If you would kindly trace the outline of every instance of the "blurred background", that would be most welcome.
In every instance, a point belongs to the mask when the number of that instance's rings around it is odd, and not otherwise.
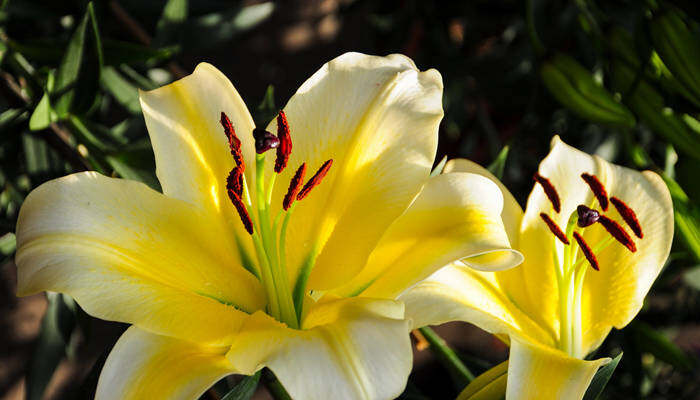
[[[137,88],[152,89],[190,73],[199,61],[211,62],[229,77],[252,110],[267,99],[257,116],[264,125],[272,100],[280,108],[302,82],[328,60],[350,50],[374,54],[404,53],[422,69],[437,68],[443,76],[445,117],[440,128],[439,157],[467,157],[493,170],[524,205],[537,164],[547,153],[551,136],[557,133],[570,144],[625,166],[655,170],[664,176],[674,198],[676,233],[671,256],[637,319],[623,330],[611,332],[597,356],[625,354],[601,398],[700,399],[700,373],[696,367],[700,348],[700,126],[700,10],[698,1],[550,0],[479,0],[458,2],[343,0],[301,0],[278,2],[206,0],[99,0],[91,4],[78,0],[47,1],[5,0],[0,1],[0,310],[0,399],[91,399],[102,362],[125,326],[89,318],[71,299],[57,293],[17,299],[13,233],[20,204],[31,190],[47,180],[85,169],[142,181],[157,189],[153,157],[138,100]],[[507,348],[498,340],[469,324],[455,323],[435,328],[476,375],[507,358]],[[415,366],[404,399],[454,398],[464,386],[429,349],[415,350]],[[204,397],[214,400],[237,380],[234,376]],[[269,398],[262,384],[255,396]]]

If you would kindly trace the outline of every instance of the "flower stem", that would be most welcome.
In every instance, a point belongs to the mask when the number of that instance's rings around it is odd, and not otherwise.
[[[272,397],[276,400],[292,400],[291,396],[288,393],[284,387],[271,370],[265,368],[263,371],[263,376],[265,384]]]
[[[429,327],[418,328],[430,345],[430,347],[439,360],[448,370],[459,387],[464,387],[475,378],[471,372],[452,349],[448,346],[446,342]]]

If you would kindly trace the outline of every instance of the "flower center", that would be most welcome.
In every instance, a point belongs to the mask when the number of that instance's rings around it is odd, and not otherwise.
[[[315,263],[316,251],[312,251],[302,264],[294,286],[290,285],[287,269],[286,250],[286,235],[288,224],[297,202],[307,197],[314,187],[319,185],[332,166],[333,159],[328,159],[304,185],[303,183],[307,167],[306,163],[301,164],[291,179],[288,190],[282,201],[282,208],[273,219],[270,214],[272,195],[277,175],[286,168],[292,149],[292,144],[289,125],[284,112],[280,111],[277,117],[277,136],[263,129],[255,128],[252,133],[255,141],[256,157],[256,179],[251,193],[244,172],[246,167],[242,154],[241,143],[230,120],[225,113],[221,112],[221,124],[228,139],[230,150],[236,165],[228,175],[226,185],[229,197],[238,214],[245,229],[251,236],[256,250],[257,264],[251,270],[261,282],[265,290],[267,298],[267,313],[293,328],[299,328],[307,281]],[[266,153],[272,149],[277,149],[273,171],[264,171]],[[252,216],[248,213],[257,209],[257,215]]]
[[[591,190],[602,212],[594,209],[594,204],[580,205],[570,214],[565,231],[546,213],[540,213],[541,218],[555,238],[563,243],[563,252],[562,256],[555,248],[554,254],[556,274],[559,293],[559,339],[558,348],[579,359],[584,357],[582,343],[581,310],[583,283],[587,269],[586,262],[596,271],[600,270],[598,256],[612,243],[617,242],[633,253],[637,251],[635,242],[622,225],[627,225],[639,240],[643,238],[642,228],[634,210],[618,197],[609,197],[604,185],[595,175],[584,173],[580,176]],[[560,198],[553,184],[545,177],[535,173],[534,181],[541,185],[555,212],[559,213],[561,209]],[[600,224],[609,235],[592,246],[585,239],[585,232],[596,224]],[[623,224],[604,214],[608,209],[611,202]]]

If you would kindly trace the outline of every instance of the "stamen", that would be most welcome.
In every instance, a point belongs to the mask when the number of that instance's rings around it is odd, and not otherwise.
[[[583,205],[579,205],[577,208],[578,218],[578,223],[577,221],[578,226],[582,228],[587,227],[593,224],[599,220],[600,214],[595,210],[589,208]]]
[[[234,167],[230,172],[227,178],[227,189],[232,191],[241,198],[243,191],[243,173],[240,167]]]
[[[247,232],[252,235],[253,233],[253,226],[252,221],[248,213],[246,208],[239,195],[232,190],[228,190],[228,194],[231,201],[235,207],[244,226]]]
[[[631,209],[628,205],[618,198],[613,196],[610,200],[624,220],[638,238],[643,238],[643,234],[641,226],[635,212]]]
[[[296,198],[298,193],[301,188],[303,180],[305,175],[306,169],[306,163],[303,163],[297,170],[290,182],[289,188],[283,200],[283,208],[285,211],[289,209]]]
[[[608,201],[607,192],[604,186],[598,179],[595,175],[593,175],[586,173],[581,174],[582,179],[586,182],[594,194],[598,201],[603,211],[607,211],[608,207]]]
[[[569,245],[569,240],[564,233],[559,227],[546,213],[542,212],[540,216],[549,228],[552,233],[561,241],[566,245]]]
[[[607,231],[619,242],[626,247],[632,252],[636,252],[636,246],[632,239],[622,226],[621,226],[615,221],[603,215],[601,215],[598,222],[602,224]]]
[[[330,159],[325,162],[313,176],[307,182],[298,194],[297,196],[297,200],[301,200],[306,197],[313,188],[319,184],[330,168],[334,160]]]
[[[220,121],[228,140],[231,153],[237,166],[241,169],[241,173],[245,171],[245,165],[241,149],[241,143],[236,134],[233,126],[230,120],[224,112],[221,112],[221,117]]]
[[[594,270],[599,271],[599,265],[597,259],[589,246],[578,232],[574,232],[573,235],[575,239],[580,247],[584,255]]]
[[[542,176],[538,173],[535,173],[533,177],[534,180],[541,185],[545,193],[552,205],[555,211],[559,213],[561,208],[561,204],[560,199],[556,190],[550,181],[546,178]]]
[[[280,142],[277,148],[277,155],[274,170],[277,173],[281,173],[287,165],[292,149],[292,143],[290,133],[290,129],[284,111],[280,111],[277,117],[277,136]]]
[[[267,131],[256,127],[253,131],[253,135],[255,140],[256,153],[261,154],[271,149],[279,147],[280,142],[279,138]]]

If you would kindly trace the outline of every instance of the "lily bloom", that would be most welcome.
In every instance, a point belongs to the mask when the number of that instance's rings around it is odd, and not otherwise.
[[[497,271],[520,263],[521,255],[511,249],[500,217],[503,199],[497,185],[478,174],[458,173],[429,177],[436,150],[438,126],[442,116],[442,80],[437,70],[419,72],[411,60],[399,55],[380,57],[349,53],[332,60],[308,79],[266,129],[256,128],[246,106],[228,79],[210,64],[200,64],[191,76],[139,96],[153,147],[162,194],[134,181],[110,178],[91,172],[75,174],[43,184],[29,195],[21,209],[17,229],[18,294],[27,295],[48,290],[70,294],[91,316],[132,324],[115,345],[100,375],[96,399],[194,399],[226,374],[252,374],[267,365],[295,399],[389,399],[401,394],[413,363],[403,303],[394,300],[402,291],[449,263],[462,258],[474,268]]]
[[[476,173],[490,178],[502,188],[505,200],[503,218],[513,248],[519,249],[526,258],[521,266],[508,271],[480,274],[454,262],[399,297],[406,302],[406,314],[419,326],[457,320],[468,321],[510,342],[506,399],[581,399],[598,368],[610,361],[608,357],[590,361],[583,359],[599,346],[613,327],[620,329],[627,325],[641,309],[644,298],[668,257],[673,235],[673,210],[669,192],[662,179],[651,171],[639,172],[612,164],[596,156],[592,156],[570,147],[554,136],[550,153],[540,164],[525,212],[502,184],[485,169],[467,160],[454,160],[446,166],[445,170]]]

